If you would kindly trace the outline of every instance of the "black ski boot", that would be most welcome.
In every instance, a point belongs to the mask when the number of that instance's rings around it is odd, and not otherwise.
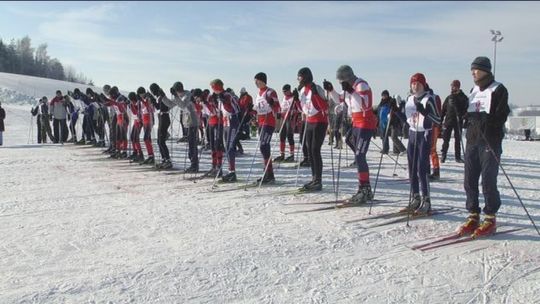
[[[367,185],[360,185],[358,189],[358,192],[351,198],[351,202],[354,204],[363,204],[368,202],[368,201],[373,199],[373,195],[372,192],[371,187],[368,183]]]
[[[432,181],[436,181],[440,180],[440,169],[434,169],[432,174],[430,175],[429,176],[429,180]]]
[[[237,181],[237,177],[235,172],[229,172],[228,174],[222,177],[222,181],[226,183],[230,183],[235,182]]]
[[[280,162],[284,161],[285,157],[284,158],[284,154],[281,154],[281,155],[273,159],[275,160],[272,161],[276,162]]]
[[[286,163],[290,163],[295,161],[294,155],[290,155],[290,156],[284,159],[285,164]]]
[[[305,185],[299,190],[302,191],[306,192],[321,191],[322,189],[322,184],[320,180],[314,180],[314,181]]]
[[[147,165],[146,164],[154,166],[155,164],[155,159],[153,155],[150,156],[145,160],[141,163],[140,162],[141,166],[143,164]]]
[[[186,173],[198,173],[199,171],[198,166],[197,166],[192,165],[183,171]]]
[[[303,158],[305,159],[300,162],[300,167],[311,167],[311,165],[309,159],[305,158]]]
[[[268,172],[266,173],[265,173],[263,177],[257,179],[257,183],[264,184],[270,184],[275,182],[274,172]],[[262,183],[261,181],[262,179]]]
[[[160,165],[159,165],[158,169],[160,169],[164,170],[173,168],[173,167],[172,163],[170,159],[165,159],[165,161],[164,159]]]

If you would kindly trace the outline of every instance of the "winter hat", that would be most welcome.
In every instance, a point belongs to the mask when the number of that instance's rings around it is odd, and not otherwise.
[[[221,92],[224,91],[224,86],[223,82],[219,79],[215,79],[211,81],[210,85],[213,91],[217,92]]]
[[[418,82],[422,84],[426,90],[427,88],[427,82],[425,76],[421,73],[417,73],[413,75],[412,76],[410,80],[410,84],[415,83],[413,82]]]
[[[353,82],[355,79],[356,78],[352,69],[349,65],[341,65],[337,70],[336,74],[336,78],[340,81],[344,81]]]
[[[302,84],[308,84],[313,82],[313,76],[311,70],[307,67],[303,67],[298,71],[297,76],[301,76],[303,79]]]
[[[130,92],[128,95],[128,99],[131,101],[137,101],[137,96],[135,92]]]
[[[156,83],[152,83],[150,86],[150,91],[154,96],[158,96],[160,92],[159,92],[161,88]]]
[[[139,87],[137,90],[137,94],[146,94],[146,91],[144,87]]]
[[[390,96],[388,90],[383,90],[381,94],[381,96]]]
[[[267,81],[267,75],[265,73],[261,72],[257,73],[254,77],[254,79],[264,82],[266,85]]]
[[[173,89],[177,92],[182,92],[184,91],[184,87],[182,83],[180,82],[175,82],[173,85]]]
[[[240,89],[240,93],[243,94],[247,92],[245,87],[243,87]]]
[[[471,65],[471,70],[474,69],[481,70],[486,72],[491,73],[491,67],[492,69],[491,63],[489,58],[482,56],[475,58]]]
[[[94,92],[91,88],[87,88],[86,90],[86,94],[89,95],[93,95],[94,93]]]
[[[291,86],[289,84],[285,84],[282,88],[282,91],[289,91],[291,90]]]
[[[459,80],[453,80],[451,84],[451,86],[455,87],[460,88],[461,84]]]
[[[202,90],[198,88],[194,90],[193,89],[193,94],[191,94],[195,97],[201,97],[203,94]]]
[[[111,86],[107,84],[105,85],[104,85],[102,89],[103,89],[104,94],[109,95],[109,90],[110,92]]]
[[[115,86],[113,86],[110,90],[109,92],[110,96],[114,98],[118,97],[119,93],[119,89]]]
[[[62,95],[62,92],[59,90],[57,90],[56,93],[56,95],[60,95],[58,94]]]

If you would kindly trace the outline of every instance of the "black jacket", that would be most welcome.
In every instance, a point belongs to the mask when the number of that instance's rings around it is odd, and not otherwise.
[[[0,108],[0,132],[4,132],[5,131],[4,120],[6,116],[5,110],[1,107]]]
[[[445,122],[443,123],[446,128],[454,126],[458,123],[457,117],[459,117],[459,123],[460,127],[462,122],[463,117],[467,111],[468,105],[468,97],[464,94],[462,90],[458,90],[460,92],[447,96],[443,104],[442,108],[441,119]]]
[[[501,152],[501,146],[504,135],[504,126],[510,111],[508,103],[508,92],[506,88],[503,84],[500,84],[492,94],[490,113],[480,112],[481,113],[471,112],[467,112],[465,116],[467,123],[467,132],[466,136],[467,140],[467,144],[484,144],[486,139],[490,147],[496,151]],[[486,87],[480,89],[485,89],[494,82],[492,80]]]

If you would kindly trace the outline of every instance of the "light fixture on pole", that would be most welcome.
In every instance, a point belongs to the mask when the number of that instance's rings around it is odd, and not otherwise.
[[[490,30],[492,37],[491,41],[495,42],[494,43],[494,57],[493,74],[495,77],[496,65],[496,55],[497,43],[501,42],[504,38],[499,30],[492,30],[494,29]]]

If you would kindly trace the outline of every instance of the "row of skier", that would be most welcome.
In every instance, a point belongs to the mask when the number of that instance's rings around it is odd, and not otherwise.
[[[306,159],[301,163],[311,168],[312,180],[301,187],[300,191],[321,191],[323,184],[322,176],[323,164],[321,149],[330,123],[337,132],[344,120],[350,119],[351,127],[345,135],[345,141],[354,152],[358,176],[358,191],[351,199],[351,203],[362,204],[373,199],[366,153],[380,122],[373,110],[373,93],[367,81],[355,75],[351,67],[343,64],[335,73],[342,90],[336,90],[331,82],[325,80],[321,86],[315,84],[310,68],[302,68],[297,72],[298,87],[293,90],[289,84],[283,87],[284,99],[280,101],[275,90],[267,85],[267,74],[260,72],[253,77],[259,91],[250,105],[224,89],[224,84],[219,78],[210,82],[210,90],[186,90],[181,82],[175,82],[170,89],[170,99],[159,85],[152,83],[148,92],[142,87],[124,97],[116,87],[105,86],[99,94],[87,88],[86,95],[77,89],[68,95],[89,105],[94,104],[99,115],[87,115],[95,119],[84,127],[87,140],[94,138],[89,130],[94,129],[99,139],[95,144],[102,147],[105,142],[105,123],[109,124],[111,146],[107,149],[114,157],[127,158],[129,117],[133,119],[130,135],[133,151],[132,160],[144,163],[154,163],[151,135],[156,110],[158,119],[157,141],[162,160],[158,167],[164,169],[172,168],[169,150],[166,143],[171,122],[170,110],[178,105],[186,114],[186,130],[190,163],[187,172],[199,172],[198,138],[203,125],[207,127],[206,137],[211,150],[212,168],[203,175],[222,177],[223,182],[236,182],[236,148],[239,144],[238,137],[253,111],[259,130],[258,147],[263,158],[264,174],[257,182],[261,184],[273,183],[275,179],[271,154],[271,142],[278,118],[283,121],[280,128],[280,155],[274,161],[294,160],[294,131],[297,119],[302,119],[301,141]],[[479,56],[470,64],[474,85],[468,97],[459,89],[460,83],[452,82],[453,91],[441,109],[440,101],[430,88],[424,75],[418,72],[410,77],[410,94],[405,103],[403,116],[391,104],[388,116],[379,114],[379,118],[388,117],[383,138],[387,142],[389,132],[399,119],[408,124],[408,146],[405,150],[395,140],[398,136],[391,136],[399,152],[407,152],[410,189],[410,197],[406,212],[428,213],[432,210],[429,190],[430,158],[436,145],[443,108],[446,113],[446,132],[451,132],[455,125],[456,160],[460,161],[461,128],[467,128],[467,146],[464,153],[464,187],[466,194],[466,206],[470,214],[465,223],[459,227],[459,233],[480,236],[496,232],[496,214],[501,204],[497,184],[497,179],[505,121],[509,113],[507,89],[493,78],[489,58]],[[480,223],[479,191],[478,186],[480,175],[485,202],[484,221]],[[142,130],[148,158],[144,159],[139,139]],[[290,157],[285,157],[285,138],[289,141]],[[225,156],[228,164],[226,175],[222,165]],[[329,111],[335,113],[335,120],[331,122]],[[447,144],[443,149],[443,162],[446,157]],[[329,109],[333,102],[335,109]]]

